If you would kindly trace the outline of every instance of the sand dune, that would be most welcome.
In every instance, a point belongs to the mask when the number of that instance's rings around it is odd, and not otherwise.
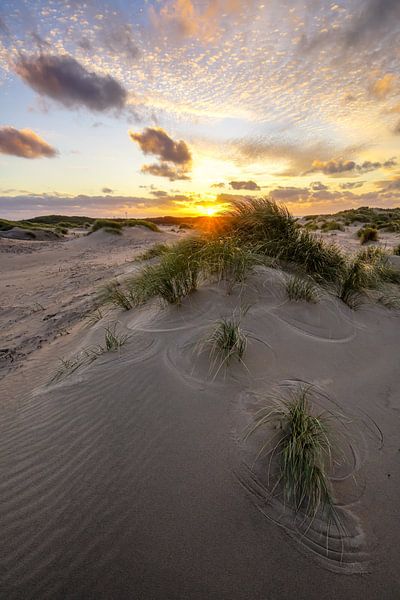
[[[0,286],[1,299],[0,314],[2,321],[0,336],[0,374],[17,365],[29,354],[57,336],[63,335],[92,308],[96,301],[99,286],[112,278],[138,268],[133,260],[145,247],[152,243],[177,239],[178,235],[166,229],[161,234],[142,227],[125,228],[122,236],[111,235],[101,230],[88,236],[72,237],[64,241],[50,242],[35,241],[31,242],[0,239],[0,268],[2,275]]]
[[[82,328],[42,349],[36,362],[24,366],[17,381],[16,372],[3,379],[1,394],[7,397],[0,420],[1,460],[0,526],[3,547],[0,559],[1,586],[3,598],[97,598],[196,599],[397,598],[400,587],[397,551],[399,532],[393,521],[398,509],[398,337],[399,313],[371,304],[355,312],[328,296],[316,305],[288,302],[283,291],[283,273],[261,267],[246,285],[227,295],[223,286],[208,286],[185,299],[181,308],[161,306],[156,302],[130,312],[113,311],[91,327]],[[341,415],[332,426],[348,440],[333,475],[336,503],[348,530],[342,540],[317,519],[305,529],[277,499],[266,500],[267,464],[255,460],[261,440],[258,434],[245,441],[243,434],[273,386],[285,391],[301,382],[313,385],[320,406]],[[249,307],[242,323],[250,338],[245,365],[235,364],[213,376],[207,355],[199,352],[199,344],[216,319],[242,307]],[[53,384],[49,380],[56,367],[56,356],[73,356],[82,349],[103,342],[104,327],[117,320],[119,329],[130,337],[119,353],[107,353]],[[89,238],[73,244],[94,243]]]

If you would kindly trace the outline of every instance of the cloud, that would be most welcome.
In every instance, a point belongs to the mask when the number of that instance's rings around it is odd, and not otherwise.
[[[312,167],[308,173],[321,172],[327,175],[333,175],[351,171],[354,171],[356,167],[356,163],[354,161],[346,160],[335,160],[335,159],[327,161],[313,160]]]
[[[352,19],[352,23],[346,31],[344,38],[346,45],[350,47],[359,45],[362,42],[372,43],[372,39],[378,39],[383,34],[393,29],[397,28],[400,15],[400,4],[398,0],[364,0],[361,4],[362,10],[356,17]]]
[[[110,188],[106,187],[103,187],[102,190],[103,193],[106,194],[112,194],[114,190]]]
[[[3,18],[0,15],[0,35],[4,35],[5,37],[9,37],[10,33],[8,28]]]
[[[279,186],[279,187],[270,191],[270,195],[274,200],[285,201],[298,201],[302,199],[310,197],[310,190],[307,188],[303,188],[292,186]]]
[[[400,3],[396,0],[362,0],[359,4],[360,10],[354,13],[350,13],[349,25],[344,27],[333,27],[329,29],[324,29],[315,35],[309,38],[303,37],[300,42],[300,48],[307,52],[316,50],[318,51],[330,44],[342,50],[348,50],[365,45],[371,48],[376,44],[382,44],[382,41],[392,32],[396,32],[400,15]]]
[[[0,216],[7,218],[24,218],[37,215],[52,214],[99,216],[114,216],[119,213],[122,217],[126,213],[138,216],[153,216],[157,214],[164,214],[168,211],[176,210],[178,205],[181,206],[186,202],[190,209],[191,199],[185,196],[168,196],[160,198],[151,198],[131,196],[111,196],[107,195],[95,196],[82,195],[72,196],[60,194],[33,194],[29,192],[15,196],[0,196]]]
[[[176,38],[196,38],[204,42],[209,42],[218,38],[222,29],[220,22],[223,16],[239,14],[244,4],[241,0],[211,0],[198,6],[193,0],[167,0],[163,5],[158,12],[152,6],[149,11],[150,20],[155,29]],[[247,0],[246,5],[247,10],[252,3],[251,0]]]
[[[232,189],[239,190],[260,190],[260,188],[256,182],[250,180],[248,181],[230,181],[229,184],[230,185]]]
[[[190,180],[190,177],[184,169],[175,166],[164,162],[141,166],[141,172],[145,174],[149,174],[155,176],[168,178],[170,181],[183,180]]]
[[[50,145],[33,131],[29,129],[18,130],[12,127],[0,127],[0,153],[30,159],[45,157],[54,158],[58,153],[56,149]]]
[[[127,23],[113,23],[113,24],[103,29],[100,35],[100,40],[103,42],[106,49],[111,55],[118,56],[124,56],[129,60],[134,60],[139,56],[140,52],[134,40],[134,36],[132,26]]]
[[[158,197],[164,197],[168,196],[168,192],[167,192],[163,190],[154,190],[150,192],[153,196]]]
[[[314,191],[324,191],[328,189],[328,186],[318,181],[314,182],[313,181],[310,185],[310,188]]]
[[[46,96],[69,108],[84,107],[94,111],[106,111],[112,109],[119,110],[124,107],[127,99],[127,92],[111,75],[100,75],[88,70],[71,56],[61,56],[41,54],[36,56],[26,57],[21,56],[15,65],[15,70],[22,80],[42,96]]]
[[[229,146],[237,163],[242,164],[246,164],[260,162],[266,159],[270,159],[274,161],[285,161],[289,164],[285,170],[274,174],[282,176],[298,176],[309,170],[312,163],[317,155],[323,160],[328,159],[332,154],[332,147],[323,143],[305,144],[303,143],[299,144],[270,139],[262,137],[252,138],[248,137],[229,141]]]
[[[187,145],[183,140],[175,141],[161,128],[146,127],[142,133],[136,133],[130,130],[129,134],[132,140],[138,143],[141,149],[144,154],[151,154],[157,156],[160,160],[174,163],[178,165],[184,165],[191,164],[192,157],[189,149]]]
[[[365,182],[346,182],[341,184],[340,183],[339,187],[344,190],[359,188],[363,186]]]
[[[168,135],[164,129],[156,127],[147,127],[140,134],[129,130],[129,134],[132,140],[137,143],[145,155],[153,155],[159,158],[160,162],[155,164],[145,165],[141,168],[142,172],[157,176],[169,178],[171,181],[180,180],[186,180],[190,179],[188,174],[191,170],[192,164],[192,156],[190,150],[185,141],[181,140],[175,141]]]
[[[212,186],[209,187],[214,188],[223,188],[225,187],[225,183],[221,182],[219,183],[215,183],[210,185]]]
[[[371,93],[375,98],[380,99],[384,99],[392,93],[395,89],[399,78],[395,75],[390,73],[386,73],[383,77],[379,79],[374,82],[370,89]]]
[[[345,174],[350,172],[357,173],[365,173],[383,168],[390,169],[397,165],[397,161],[394,157],[385,161],[365,161],[359,164],[352,160],[334,159],[327,161],[314,160],[312,164],[312,168],[307,172],[305,174],[317,172],[321,172],[329,176],[339,176],[344,173]]]

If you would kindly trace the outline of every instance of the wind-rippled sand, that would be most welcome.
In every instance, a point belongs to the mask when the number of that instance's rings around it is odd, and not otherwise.
[[[131,312],[114,311],[90,327],[84,327],[35,354],[36,358],[1,381],[0,450],[1,487],[0,491],[1,597],[9,599],[239,599],[393,599],[400,598],[398,501],[399,495],[399,416],[400,402],[399,347],[400,313],[369,304],[355,312],[328,296],[315,306],[286,301],[280,272],[261,268],[249,280],[246,287],[227,295],[223,286],[205,286],[185,300],[181,308],[160,306],[157,302]],[[255,460],[261,439],[256,436],[244,441],[244,432],[272,389],[286,389],[301,382],[313,385],[320,405],[343,416],[336,426],[347,442],[341,464],[332,477],[338,509],[346,523],[346,535],[340,539],[318,519],[305,528],[268,490],[267,464]],[[240,306],[247,309],[242,326],[250,334],[245,366],[236,363],[212,376],[207,356],[198,349],[216,318],[227,316]],[[117,320],[119,330],[130,337],[119,353],[107,353],[53,384],[57,356],[70,356],[103,340],[105,326]]]

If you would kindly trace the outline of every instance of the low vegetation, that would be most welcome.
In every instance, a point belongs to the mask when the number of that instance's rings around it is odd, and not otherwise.
[[[59,360],[59,365],[51,380],[53,382],[57,382],[70,375],[81,367],[89,365],[106,352],[119,352],[121,348],[128,340],[128,335],[118,332],[118,322],[107,326],[104,330],[104,346],[100,345],[96,345],[85,348],[72,357],[67,359],[63,358]]]
[[[288,399],[284,397],[274,398],[272,404],[260,410],[256,415],[254,424],[247,433],[247,437],[256,431],[267,426],[274,427],[276,433],[272,440],[266,440],[259,455],[268,449],[270,469],[274,461],[278,461],[278,473],[274,489],[281,489],[283,500],[297,512],[302,511],[313,519],[318,512],[331,514],[334,510],[334,505],[329,477],[332,460],[332,451],[331,434],[328,423],[328,416],[323,413],[315,414],[309,398],[311,391],[307,388],[300,388]]]
[[[316,303],[319,301],[320,297],[319,289],[312,280],[302,278],[295,275],[288,278],[285,283],[285,289],[289,300],[298,302],[301,301],[305,301],[311,303]]]
[[[223,366],[227,366],[234,358],[243,364],[243,357],[247,347],[247,336],[241,326],[240,320],[233,313],[232,317],[219,319],[215,324],[209,336],[202,345],[201,350],[205,346],[208,348],[211,365],[211,369],[216,375]]]
[[[323,222],[321,226],[321,230],[326,231],[344,231],[345,229],[342,223],[335,220],[329,220],[324,222]]]
[[[144,251],[144,252],[137,256],[136,261],[143,261],[150,260],[154,258],[158,257],[164,254],[170,250],[170,246],[166,244],[162,243],[157,243],[159,244],[155,244],[148,249]]]
[[[297,276],[289,278],[286,287],[289,299],[316,302],[319,297],[319,286],[324,286],[352,308],[357,308],[367,295],[368,290],[382,290],[386,284],[400,284],[400,274],[390,265],[387,253],[376,247],[369,247],[352,257],[345,255],[337,245],[327,243],[305,227],[301,228],[285,207],[278,204],[269,198],[259,198],[236,201],[231,212],[219,225],[217,231],[184,239],[171,246],[156,245],[141,256],[142,260],[158,256],[159,262],[145,266],[137,276],[122,283],[109,285],[107,297],[110,302],[127,310],[144,303],[155,296],[168,303],[178,305],[204,281],[226,281],[228,293],[237,284],[242,284],[257,266],[267,265],[295,272]]]
[[[115,220],[107,219],[97,219],[93,224],[91,228],[92,233],[97,231],[103,228],[108,230],[112,229],[121,232],[122,228],[121,224]]]
[[[360,244],[365,244],[369,242],[374,242],[378,241],[378,230],[374,227],[365,226],[358,230],[357,235],[360,239]]]

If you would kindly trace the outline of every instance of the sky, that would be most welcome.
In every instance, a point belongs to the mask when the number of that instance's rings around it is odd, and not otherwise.
[[[167,215],[213,215],[227,209],[236,197],[268,196],[286,204],[295,215],[327,213],[360,206],[400,207],[400,0],[391,0],[189,0],[87,0],[2,0],[0,7],[0,218],[20,219],[42,214],[68,214],[111,217],[144,217]]]

